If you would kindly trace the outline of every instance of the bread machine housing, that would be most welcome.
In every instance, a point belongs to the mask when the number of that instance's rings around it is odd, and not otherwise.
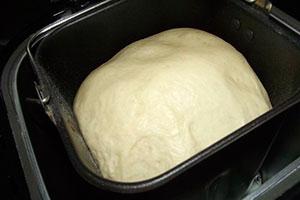
[[[116,192],[127,193],[150,192],[162,187],[184,187],[184,182],[194,182],[200,188],[204,188],[208,185],[215,185],[231,196],[237,198],[236,190],[245,191],[244,195],[252,190],[257,176],[273,141],[284,120],[285,113],[300,101],[300,37],[295,24],[286,24],[279,11],[273,10],[271,4],[267,1],[259,1],[227,0],[107,0],[58,21],[52,24],[33,35],[27,42],[27,51],[33,68],[37,76],[36,89],[45,111],[57,128],[64,143],[65,148],[74,167],[83,178],[94,186]],[[103,178],[81,134],[72,110],[73,100],[81,83],[91,70],[105,62],[121,49],[132,42],[165,30],[179,27],[188,27],[200,29],[215,34],[231,44],[245,56],[265,87],[271,99],[273,109],[228,136],[210,147],[170,170],[159,176],[142,182],[128,183],[116,182]]]

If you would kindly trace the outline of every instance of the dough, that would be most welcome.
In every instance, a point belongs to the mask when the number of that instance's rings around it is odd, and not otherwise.
[[[169,30],[130,44],[111,59],[93,71],[82,83],[74,101],[74,111],[84,138],[99,166],[103,177],[116,181],[131,182],[146,180],[167,171],[213,144],[270,109],[271,105],[269,98],[263,86],[243,56],[229,44],[214,35],[195,29],[181,28]]]

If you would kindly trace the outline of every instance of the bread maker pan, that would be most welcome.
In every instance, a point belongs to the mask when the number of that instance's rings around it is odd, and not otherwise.
[[[255,4],[251,4],[241,0],[108,0],[95,5],[85,10],[50,25],[32,36],[28,43],[27,49],[33,68],[37,75],[36,89],[43,104],[45,111],[56,126],[65,145],[66,150],[74,167],[83,178],[97,187],[117,192],[128,193],[144,192],[158,187],[172,180],[197,166],[205,165],[206,170],[215,170],[216,166],[234,162],[234,157],[249,156],[249,163],[245,164],[249,177],[254,176],[263,157],[265,149],[255,146],[255,141],[262,140],[274,133],[280,124],[274,117],[296,104],[300,99],[300,38],[296,30],[300,27],[291,26],[283,21],[271,16],[271,4],[262,4],[262,0]],[[148,180],[130,183],[107,180],[101,176],[101,172],[93,158],[82,136],[72,110],[72,105],[76,92],[84,78],[94,69],[109,59],[125,46],[135,41],[171,28],[188,27],[204,30],[219,36],[243,53],[265,87],[271,99],[273,109],[237,130],[208,148],[168,171],[158,176]],[[234,145],[237,141],[244,145]],[[247,175],[247,183],[251,181]],[[205,176],[205,170],[200,172]]]

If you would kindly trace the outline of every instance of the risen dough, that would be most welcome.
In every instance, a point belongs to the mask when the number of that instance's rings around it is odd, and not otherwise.
[[[83,81],[74,101],[74,109],[82,133],[94,157],[97,161],[104,177],[112,180],[128,182],[139,181],[154,177],[172,168],[221,139],[270,109],[271,105],[269,98],[263,86],[243,56],[229,44],[214,35],[195,29],[182,28],[169,30],[133,43],[122,50],[111,59],[95,70]]]

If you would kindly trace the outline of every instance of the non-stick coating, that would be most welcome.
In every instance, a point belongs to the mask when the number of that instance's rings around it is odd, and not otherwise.
[[[286,28],[270,19],[263,11],[237,0],[125,0],[121,1],[110,1],[98,10],[70,21],[63,27],[43,39],[37,49],[35,56],[39,67],[37,71],[44,89],[52,96],[48,106],[54,117],[55,122],[60,132],[71,160],[78,172],[87,180],[96,186],[119,192],[140,192],[156,188],[178,176],[188,169],[203,165],[211,166],[212,173],[218,173],[226,168],[227,162],[232,163],[240,167],[243,172],[239,172],[241,189],[245,190],[245,185],[249,184],[251,178],[256,172],[258,166],[275,131],[280,123],[272,118],[292,105],[299,101],[300,78],[296,78],[300,76],[300,41],[298,36]],[[89,154],[88,147],[85,145],[72,111],[73,100],[78,88],[88,73],[109,59],[122,48],[134,41],[174,27],[191,27],[201,29],[216,34],[230,43],[243,53],[269,93],[274,109],[230,135],[219,142],[180,165],[160,176],[153,179],[138,183],[118,183],[101,178],[100,173]],[[232,155],[238,156],[249,156],[249,163],[236,164]],[[256,140],[262,140],[266,142],[265,148],[253,148]],[[239,138],[243,145],[229,145]],[[237,173],[229,174],[227,178],[236,180]],[[240,138],[249,133],[253,139]],[[212,162],[203,162],[207,157]],[[81,144],[80,149],[77,144]]]

